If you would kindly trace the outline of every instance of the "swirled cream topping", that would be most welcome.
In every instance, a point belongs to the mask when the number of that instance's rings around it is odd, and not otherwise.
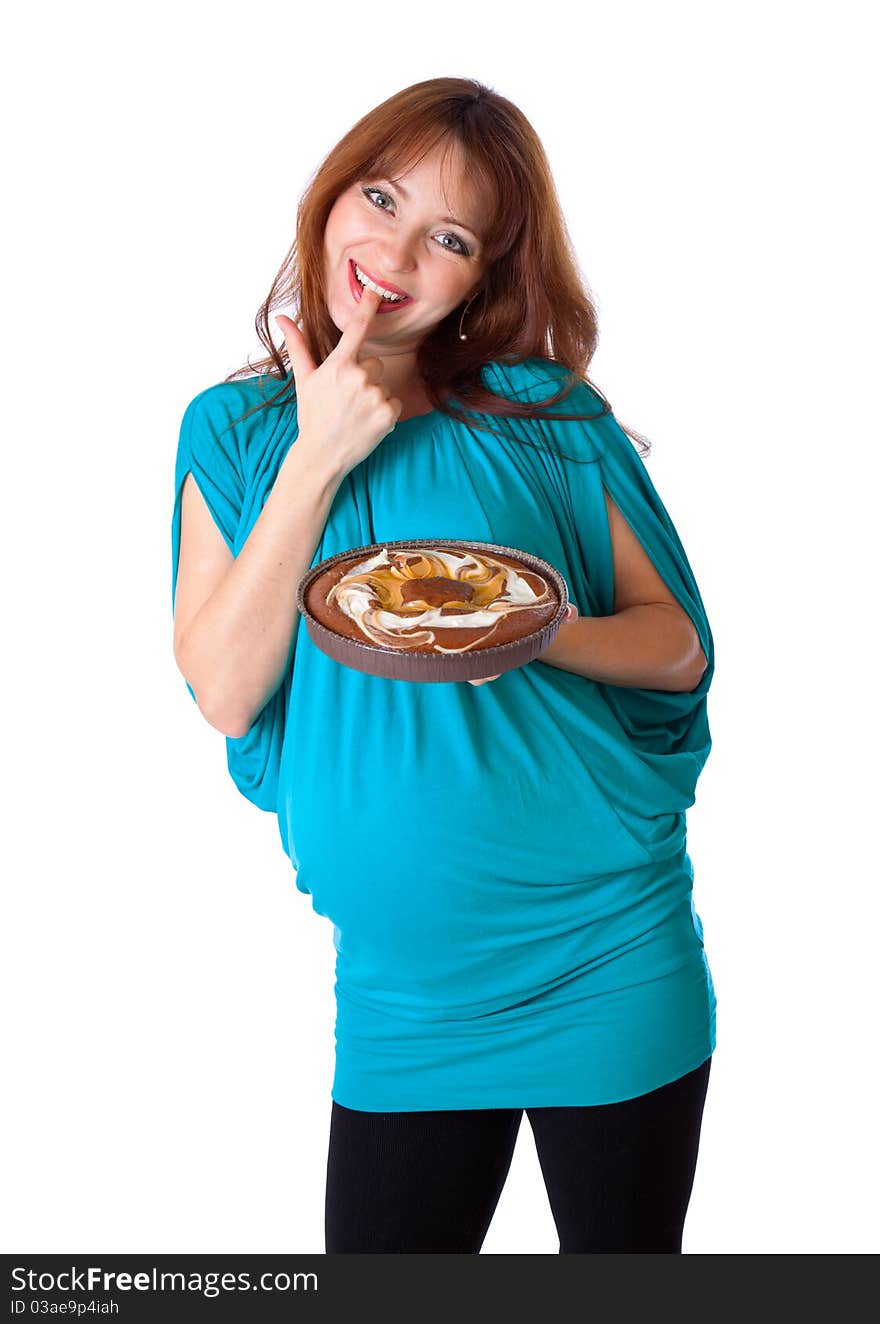
[[[485,641],[497,628],[500,620],[511,612],[542,608],[553,598],[547,581],[535,572],[528,572],[544,586],[539,594],[514,568],[486,554],[460,554],[448,549],[421,548],[389,550],[383,547],[380,552],[350,568],[328,592],[327,604],[334,603],[375,644],[402,648],[430,645],[438,653],[462,653]],[[447,647],[438,641],[436,632],[450,629],[475,631],[473,640],[457,647]]]

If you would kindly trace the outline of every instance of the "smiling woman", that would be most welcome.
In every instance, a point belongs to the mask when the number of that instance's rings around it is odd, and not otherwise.
[[[451,150],[449,182],[444,181],[444,154],[435,147],[396,183],[398,197],[385,189],[356,182],[338,196],[327,216],[324,238],[324,281],[330,317],[343,330],[351,315],[351,296],[359,302],[362,284],[367,284],[384,298],[378,310],[384,321],[363,343],[364,357],[377,357],[382,364],[382,389],[403,401],[428,398],[419,365],[420,344],[462,301],[473,297],[486,268],[485,254],[475,235],[470,244],[449,228],[452,212],[479,215],[480,205],[460,150]]]
[[[257,315],[257,331],[268,355],[233,372],[227,381],[261,372],[274,389],[253,407],[271,409],[286,402],[293,384],[272,335],[271,318],[277,309],[293,305],[310,355],[321,364],[336,345],[358,297],[353,263],[378,285],[404,292],[411,302],[381,311],[383,335],[366,341],[363,355],[381,361],[383,390],[404,402],[403,418],[436,410],[492,432],[491,420],[572,417],[552,412],[581,381],[590,384],[599,399],[599,416],[611,407],[587,372],[599,338],[595,305],[571,249],[546,154],[531,124],[515,105],[476,80],[439,77],[403,89],[365,115],[330,152],[315,173],[299,206],[296,238]],[[554,394],[526,403],[485,388],[481,369],[490,360],[522,361],[538,355],[568,368]],[[651,448],[646,438],[621,424],[646,457]]]
[[[532,126],[511,102],[471,79],[439,78],[409,86],[364,116],[322,162],[299,209],[296,239],[259,315],[268,358],[196,394],[181,423],[172,525],[172,590],[186,616],[178,660],[227,736],[228,770],[242,794],[275,816],[298,889],[333,926],[337,1015],[325,1229],[328,1251],[478,1251],[501,1191],[522,1110],[529,1113],[564,1251],[679,1251],[715,1034],[715,998],[686,846],[686,814],[711,745],[705,699],[715,670],[712,634],[697,584],[677,532],[630,438],[586,373],[598,337],[594,309],[571,252],[546,157]],[[428,538],[514,549],[546,560],[565,581],[572,612],[545,653],[482,684],[400,682],[342,665],[316,646],[296,613],[297,586],[316,563],[369,546]],[[282,316],[283,350],[268,335],[268,314],[293,298],[303,327]]]

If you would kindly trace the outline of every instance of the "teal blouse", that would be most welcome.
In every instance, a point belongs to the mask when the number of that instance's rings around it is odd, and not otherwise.
[[[686,814],[711,746],[706,697],[715,671],[713,641],[700,593],[677,532],[633,444],[610,413],[594,420],[485,420],[501,438],[435,411],[399,423],[340,484],[312,563],[367,543],[431,537],[491,542],[532,552],[560,570],[581,616],[613,614],[613,562],[603,487],[628,521],[665,583],[694,623],[708,664],[699,685],[688,694],[609,685],[535,661],[484,685],[395,681],[359,673],[326,657],[299,621],[287,673],[245,736],[226,740],[228,770],[240,793],[276,818],[297,887],[333,925],[336,1005],[334,1099],[348,1108],[373,1111],[585,1105],[619,1101],[653,1090],[699,1066],[715,1048],[715,993],[693,897],[693,867],[686,849]],[[298,429],[295,400],[224,428],[280,385],[254,377],[210,386],[188,403],[179,433],[172,526],[172,606],[176,589],[182,483],[190,469],[227,545],[236,555],[247,539]],[[557,391],[566,369],[541,357],[511,365],[493,361],[482,370],[484,383],[499,395],[537,401]],[[603,402],[580,381],[554,412],[599,413]]]

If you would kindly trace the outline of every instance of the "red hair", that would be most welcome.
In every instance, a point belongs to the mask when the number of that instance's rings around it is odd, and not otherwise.
[[[433,407],[472,426],[476,421],[451,407],[446,395],[454,395],[467,409],[499,418],[597,418],[612,408],[587,371],[598,341],[597,311],[573,249],[545,152],[531,124],[514,104],[477,80],[441,76],[405,87],[368,112],[341,139],[316,170],[297,208],[296,236],[256,317],[256,331],[268,355],[231,373],[226,381],[264,371],[272,381],[288,378],[278,392],[255,410],[279,403],[294,386],[284,347],[274,346],[269,321],[272,311],[293,306],[309,353],[319,365],[334,348],[341,334],[328,312],[324,286],[324,230],[335,199],[361,178],[398,177],[441,144],[443,167],[452,149],[459,149],[469,178],[486,208],[480,219],[486,264],[479,290],[467,309],[465,341],[459,338],[460,309],[453,310],[427,334],[417,349],[417,371]],[[556,394],[539,401],[520,402],[494,394],[481,381],[481,368],[490,361],[512,364],[537,356],[564,366],[569,374]],[[547,406],[561,403],[578,382],[585,382],[605,405],[598,415],[548,413]],[[645,458],[652,445],[641,435],[624,428]]]

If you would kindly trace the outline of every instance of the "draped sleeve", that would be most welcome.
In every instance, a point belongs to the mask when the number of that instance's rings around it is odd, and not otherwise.
[[[662,578],[694,625],[708,664],[698,684],[689,693],[597,683],[605,703],[644,769],[652,771],[653,795],[664,783],[680,807],[694,803],[696,782],[711,750],[707,697],[715,669],[714,644],[706,609],[681,539],[639,453],[611,411],[596,419],[529,420],[529,439],[563,456],[567,500],[558,517],[567,524],[578,555],[573,558],[573,595],[581,611],[593,615],[612,616],[614,597],[613,558],[603,488],[608,492]],[[559,389],[567,369],[548,360],[529,360],[531,385],[524,394],[531,400],[544,399]],[[566,399],[548,408],[557,413],[599,414],[605,403],[589,385],[579,380]],[[631,782],[628,791],[635,800],[638,788]]]
[[[187,473],[191,472],[214,521],[233,557],[238,555],[272,485],[266,476],[265,447],[254,441],[255,432],[267,430],[265,411],[257,426],[250,419],[238,424],[235,420],[258,400],[248,382],[221,382],[195,395],[186,408],[181,423],[175,466],[171,543],[172,561],[172,613],[175,601],[179,558],[182,490]],[[243,737],[226,737],[227,768],[238,790],[256,806],[267,811],[277,812],[279,772],[291,683],[291,666],[287,667],[280,684]],[[197,699],[192,687],[186,682],[191,698]]]

